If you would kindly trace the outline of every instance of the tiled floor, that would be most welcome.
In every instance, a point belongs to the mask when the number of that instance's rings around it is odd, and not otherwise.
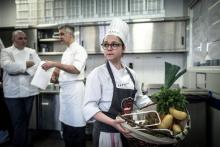
[[[64,147],[64,143],[62,139],[59,131],[32,131],[32,135],[33,141],[34,146],[32,147]],[[93,147],[92,144],[92,139],[91,135],[87,135],[86,143],[86,147]],[[10,147],[9,143],[7,143],[3,145],[0,145],[2,147]]]

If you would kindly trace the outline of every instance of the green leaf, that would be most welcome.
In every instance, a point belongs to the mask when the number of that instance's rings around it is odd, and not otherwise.
[[[185,69],[178,73],[178,72],[180,69],[180,67],[176,65],[170,64],[172,63],[165,62],[165,80],[164,87],[168,89],[169,89],[178,78],[186,72],[186,69]]]
[[[169,112],[169,108],[172,107],[174,107],[179,110],[183,110],[185,109],[188,102],[187,101],[185,97],[180,93],[180,89],[170,89],[170,88],[176,80],[186,72],[186,69],[183,69],[183,70],[179,72],[180,68],[179,66],[171,64],[172,63],[165,62],[165,80],[164,84],[161,88],[159,92],[152,95],[151,94],[151,98],[157,103],[157,111],[161,114],[166,114]]]

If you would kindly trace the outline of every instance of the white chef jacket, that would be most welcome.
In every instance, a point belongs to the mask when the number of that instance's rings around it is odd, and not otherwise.
[[[2,49],[1,56],[1,68],[2,66],[4,72],[3,75],[3,84],[4,96],[7,98],[12,98],[27,97],[39,94],[39,88],[35,87],[30,84],[33,76],[36,70],[38,65],[41,61],[35,50],[27,47],[25,47],[21,50],[17,49],[13,44],[12,46],[4,49]],[[35,64],[35,65],[29,68],[26,67],[26,61],[28,60],[32,60]]]
[[[86,50],[81,46],[78,43],[74,42],[67,48],[63,54],[61,61],[62,64],[74,65],[80,72],[80,74],[76,74],[68,73],[64,71],[60,71],[59,81],[60,85],[60,109],[59,120],[64,123],[71,126],[77,127],[81,127],[86,125],[86,122],[83,116],[82,111],[82,105],[84,97],[84,91],[85,87],[83,81],[85,75],[84,72],[87,56]]]
[[[96,113],[100,111],[104,111],[107,112],[110,108],[112,100],[113,94],[113,85],[112,80],[107,69],[106,64],[100,65],[102,66],[97,67],[88,75],[86,83],[85,99],[83,105],[83,111],[86,121],[91,120]],[[129,75],[127,70],[124,68],[126,67],[124,64],[122,69],[118,70],[111,62],[109,62],[116,82],[116,86],[117,88],[128,89],[134,89],[134,85],[137,90],[137,92],[135,96],[135,100],[136,100],[143,97],[139,83],[137,79],[133,70],[129,69],[134,78],[135,82],[135,86],[132,81],[132,80]],[[149,98],[147,96],[146,103],[149,102]]]
[[[73,42],[65,51],[63,54],[61,61],[61,63],[70,65],[74,65],[80,72],[81,73],[77,74],[68,73],[62,70],[60,71],[59,82],[68,82],[78,80],[84,80],[85,76],[85,72],[84,72],[87,56],[88,56],[86,50],[80,45],[76,42]]]

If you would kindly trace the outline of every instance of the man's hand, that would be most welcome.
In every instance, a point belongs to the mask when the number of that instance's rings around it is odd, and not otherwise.
[[[59,71],[60,70],[56,68],[53,73],[51,77],[51,78],[50,82],[53,83],[58,83]]]
[[[27,68],[32,67],[35,63],[32,61],[26,61],[26,66]]]
[[[46,63],[44,63],[41,67],[45,70],[47,70],[53,67],[55,67],[55,62],[51,61],[46,61]]]

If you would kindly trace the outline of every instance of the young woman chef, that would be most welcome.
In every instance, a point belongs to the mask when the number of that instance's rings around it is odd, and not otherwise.
[[[117,147],[122,147],[128,146],[127,142],[125,137],[131,137],[128,131],[121,126],[122,120],[115,120],[116,116],[120,113],[127,113],[132,110],[133,102],[138,99],[141,94],[140,86],[138,84],[137,79],[133,70],[129,69],[126,65],[122,63],[122,57],[125,50],[127,46],[126,45],[128,38],[128,26],[125,22],[120,19],[114,19],[111,23],[108,31],[103,40],[101,45],[104,51],[104,55],[107,61],[106,63],[102,65],[97,67],[91,72],[87,78],[86,85],[86,89],[84,102],[83,107],[83,112],[84,116],[87,121],[92,119],[96,120],[94,124],[93,133],[93,142],[96,147],[108,147],[112,146]],[[148,96],[144,101],[145,104],[151,102]]]

